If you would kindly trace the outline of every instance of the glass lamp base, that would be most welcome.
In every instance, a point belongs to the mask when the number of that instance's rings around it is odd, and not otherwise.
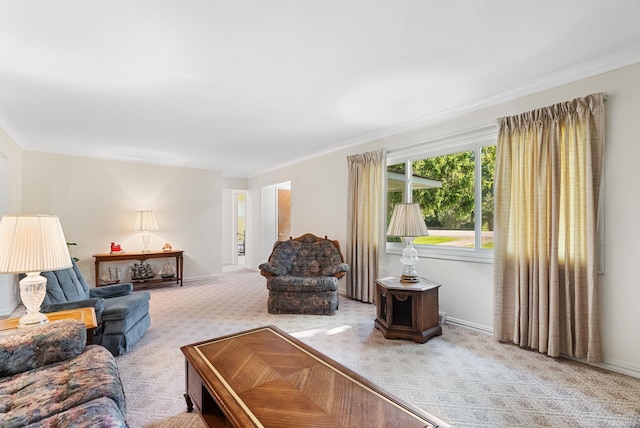
[[[416,276],[408,276],[403,274],[400,279],[400,282],[407,283],[418,283],[420,280],[420,278]]]
[[[43,314],[39,312],[29,313],[21,317],[18,323],[19,328],[31,327],[37,325],[45,324],[49,322],[49,319]]]
[[[46,294],[46,278],[42,277],[39,272],[28,272],[24,278],[20,282],[20,293],[21,299],[26,309],[26,314],[19,319],[18,327],[27,327],[46,323],[49,321],[45,314],[40,313],[40,308]]]
[[[420,281],[416,270],[415,265],[419,260],[417,252],[413,246],[412,242],[414,238],[405,238],[406,246],[402,252],[400,261],[404,266],[403,272],[399,282],[408,283],[416,283]]]
[[[150,252],[149,247],[150,235],[148,231],[143,231],[142,235],[142,239],[143,245],[142,253],[148,253]]]

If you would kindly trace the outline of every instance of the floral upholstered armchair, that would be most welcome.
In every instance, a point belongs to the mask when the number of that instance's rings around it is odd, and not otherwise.
[[[292,238],[286,241],[276,241],[268,261],[259,266],[262,275],[266,277],[269,291],[268,305],[268,312],[272,314],[294,313],[298,314],[333,315],[338,308],[338,289],[339,281],[349,269],[340,250],[338,241],[318,237],[312,234],[306,234],[296,238]]]

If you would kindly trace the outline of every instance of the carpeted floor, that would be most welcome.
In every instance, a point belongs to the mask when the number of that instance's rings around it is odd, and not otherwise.
[[[270,315],[266,309],[267,292],[264,279],[258,273],[245,269],[229,271],[214,279],[185,282],[184,287],[165,287],[151,290],[151,328],[131,352],[117,359],[127,398],[127,419],[131,428],[203,427],[198,415],[186,413],[184,398],[184,359],[179,349],[183,345],[264,325],[274,325],[290,333],[395,395],[460,428],[505,427],[640,427],[640,380],[564,359],[552,359],[535,352],[496,342],[490,335],[457,326],[443,325],[443,334],[422,345],[403,340],[386,340],[373,326],[375,307],[341,297],[339,309],[336,316]]]

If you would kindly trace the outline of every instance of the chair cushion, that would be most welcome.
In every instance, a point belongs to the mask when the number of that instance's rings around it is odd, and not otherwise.
[[[109,298],[127,295],[131,294],[133,291],[133,283],[119,283],[121,284],[116,284],[93,288],[89,289],[90,296],[96,298]]]
[[[47,279],[47,292],[43,304],[48,305],[54,303],[62,303],[83,300],[90,298],[89,287],[74,261],[71,268],[56,271],[42,272],[41,275]]]
[[[126,413],[125,398],[115,359],[107,349],[101,346],[91,345],[86,347],[84,352],[74,358],[4,378],[0,384],[0,427],[21,427],[49,417],[100,397],[108,397],[116,403],[122,414]]]
[[[329,276],[310,277],[286,275],[284,276],[274,277],[268,278],[267,284],[267,288],[272,291],[308,293],[311,293],[327,291],[334,291],[338,290],[339,283],[339,279],[335,277]]]
[[[286,267],[282,266],[275,262],[271,263],[272,262],[266,262],[259,265],[259,269],[271,275],[275,276],[279,276],[286,275],[287,271]]]
[[[148,303],[150,299],[150,293],[147,291],[138,291],[131,294],[105,299],[105,306],[102,317],[103,321],[112,321],[123,320],[131,318],[135,321],[139,320],[148,310]],[[134,315],[140,312],[140,315]]]
[[[97,339],[98,343],[110,351],[114,356],[121,355],[129,351],[142,337],[150,325],[150,316],[147,311],[139,320],[133,322],[134,317],[130,317],[126,320],[116,321],[112,321],[105,325],[105,329]]]
[[[295,314],[318,315],[334,315],[338,307],[338,292],[299,293],[301,292],[280,292],[270,291],[267,304],[269,314]]]
[[[63,427],[86,428],[97,428],[101,427],[118,428],[127,428],[127,425],[122,414],[114,401],[106,397],[98,398],[47,418],[29,425],[24,428],[52,428]]]
[[[7,376],[66,360],[77,356],[84,350],[87,338],[84,324],[76,320],[61,320],[42,325],[24,329],[20,329],[4,332],[0,337],[0,377]]]

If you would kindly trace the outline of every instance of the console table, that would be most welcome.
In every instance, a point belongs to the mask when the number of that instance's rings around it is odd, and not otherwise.
[[[118,253],[94,254],[95,262],[95,283],[96,287],[107,284],[100,284],[100,263],[105,262],[130,261],[133,260],[143,262],[149,259],[162,258],[175,258],[176,269],[175,277],[169,278],[153,278],[141,280],[131,280],[130,282],[137,284],[142,283],[149,284],[147,283],[175,282],[181,286],[183,285],[183,250],[172,250],[170,251],[147,252],[139,253]]]
[[[374,323],[375,327],[381,330],[385,338],[390,339],[400,338],[413,340],[419,343],[424,343],[432,337],[442,334],[442,328],[439,323],[438,284],[423,278],[418,283],[407,283],[401,282],[399,277],[388,277],[375,280],[377,291],[376,299],[377,317]]]

